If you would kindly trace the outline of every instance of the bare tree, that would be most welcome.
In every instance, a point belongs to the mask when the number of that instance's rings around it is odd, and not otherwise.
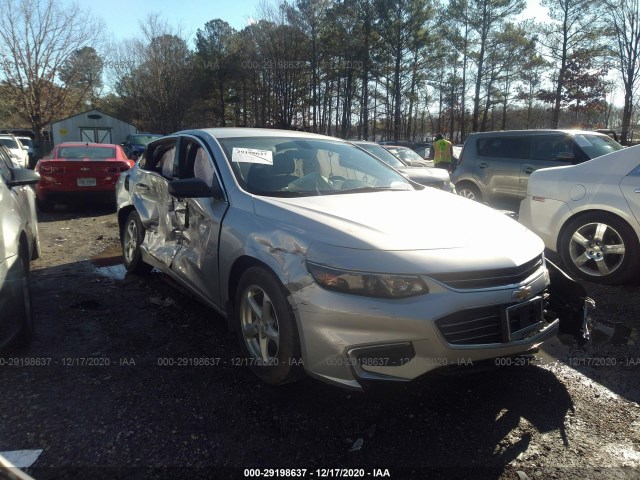
[[[608,4],[612,21],[613,20],[615,49],[617,54],[617,67],[620,72],[624,86],[624,102],[622,124],[621,141],[626,144],[628,135],[633,111],[634,101],[633,93],[636,88],[640,74],[640,8],[637,0],[612,0]]]
[[[87,46],[96,46],[102,28],[100,22],[94,19],[77,5],[62,4],[59,0],[0,0],[0,69],[8,94],[3,100],[18,111],[31,126],[38,137],[42,136],[42,131],[46,126],[60,117],[73,111],[81,100],[70,94],[74,87],[59,80],[61,69],[75,52]],[[73,96],[75,101],[69,104]]]
[[[186,39],[179,28],[172,28],[156,14],[150,14],[140,25],[141,37],[123,42],[112,50],[112,56],[108,63],[112,77],[115,81],[115,91],[128,107],[127,116],[141,128],[161,133],[169,133],[184,127],[184,122],[193,101],[193,85],[195,74],[195,62]]]
[[[552,128],[558,128],[562,101],[562,95],[564,91],[569,59],[575,50],[591,48],[595,57],[600,47],[597,45],[598,39],[603,32],[600,22],[600,10],[599,3],[594,0],[543,0],[542,5],[549,8],[551,21],[543,29],[543,34],[539,37],[539,41],[547,50],[551,59],[556,63],[557,73],[554,80],[552,123]]]

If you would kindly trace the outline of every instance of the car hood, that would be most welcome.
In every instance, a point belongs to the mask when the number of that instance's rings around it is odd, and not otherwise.
[[[487,258],[496,258],[495,267],[519,265],[542,253],[543,245],[539,238],[517,222],[481,204],[435,189],[428,188],[420,191],[390,191],[294,198],[254,197],[254,212],[264,219],[297,234],[312,246],[311,252],[325,258],[329,252],[337,252],[336,248],[345,249],[335,255],[343,257],[336,264],[343,264],[349,255],[347,251],[392,252],[406,261],[409,257],[399,252],[416,252],[435,251],[443,263],[461,262],[486,268]]]

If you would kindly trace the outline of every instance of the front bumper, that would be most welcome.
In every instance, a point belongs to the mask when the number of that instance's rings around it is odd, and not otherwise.
[[[508,335],[498,332],[486,342],[457,343],[443,330],[442,319],[447,320],[458,314],[471,318],[487,309],[502,311],[520,301],[514,299],[514,294],[525,284],[533,297],[542,296],[549,283],[548,274],[544,266],[522,284],[487,289],[467,290],[456,290],[434,280],[426,279],[430,293],[405,299],[386,299],[357,296],[328,291],[314,284],[292,293],[290,299],[293,305],[301,341],[305,369],[311,376],[347,387],[361,389],[363,380],[409,381],[438,368],[454,365],[469,365],[482,360],[525,353],[535,349],[545,340],[555,335],[560,323],[556,318],[546,318],[540,322],[535,322],[520,331],[511,331],[500,318],[488,321]]]

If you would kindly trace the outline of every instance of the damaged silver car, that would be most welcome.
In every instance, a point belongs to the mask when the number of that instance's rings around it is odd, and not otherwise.
[[[407,381],[440,367],[530,352],[556,333],[561,322],[549,306],[549,272],[541,240],[517,222],[480,204],[439,190],[415,185],[375,157],[349,143],[332,138],[299,132],[255,129],[223,128],[180,132],[151,142],[132,170],[122,175],[117,186],[118,213],[125,265],[129,272],[146,273],[154,267],[175,279],[227,319],[237,334],[248,365],[265,383],[282,384],[305,374],[346,387],[360,388],[370,380]]]

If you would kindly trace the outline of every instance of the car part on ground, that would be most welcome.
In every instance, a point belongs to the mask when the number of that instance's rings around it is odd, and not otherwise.
[[[541,237],[548,248],[560,254],[563,264],[571,275],[595,282],[613,284],[626,282],[638,277],[640,269],[640,162],[639,158],[640,146],[623,149],[574,166],[538,170],[531,175],[526,198],[521,202],[519,216],[522,223]]]
[[[549,279],[541,240],[513,220],[489,208],[445,192],[411,183],[385,163],[347,142],[314,134],[278,130],[220,128],[179,132],[151,142],[133,169],[119,179],[116,194],[125,265],[134,272],[144,263],[167,274],[203,302],[224,316],[237,335],[247,363],[262,380],[276,385],[295,379],[304,371],[315,378],[358,390],[367,381],[408,381],[445,365],[526,353],[536,350],[544,340],[553,336],[562,322],[547,308]],[[424,205],[419,222],[409,205]]]
[[[526,195],[529,177],[536,169],[577,164],[623,148],[611,138],[603,134],[589,131],[565,130],[515,130],[513,131],[483,132],[470,134],[465,143],[457,163],[452,171],[451,178],[459,194],[494,206],[506,208],[515,208]]]

